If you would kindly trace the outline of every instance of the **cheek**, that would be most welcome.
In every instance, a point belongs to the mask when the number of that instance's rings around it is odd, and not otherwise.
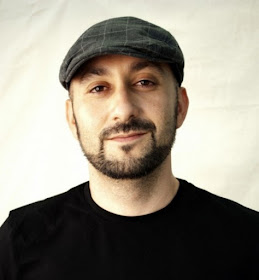
[[[81,105],[77,107],[76,116],[76,118],[80,132],[81,135],[83,135],[88,138],[93,142],[94,139],[98,139],[98,137],[103,127],[103,124],[105,120],[105,118],[102,113],[104,111],[99,109],[101,108],[96,108],[96,106],[89,106]]]
[[[161,100],[154,105],[154,109],[152,114],[153,116],[152,121],[156,123],[155,124],[157,129],[157,138],[159,138],[160,144],[166,144],[168,143],[168,139],[171,138],[171,134],[174,133],[175,125],[176,125],[175,108],[176,104],[174,99],[169,99],[165,100],[167,101]]]
[[[175,100],[172,98],[166,98],[162,96],[160,97],[162,98],[158,98],[151,103],[149,104],[148,111],[150,115],[154,122],[158,122],[159,127],[160,126],[163,126],[163,124],[174,118],[175,112]]]

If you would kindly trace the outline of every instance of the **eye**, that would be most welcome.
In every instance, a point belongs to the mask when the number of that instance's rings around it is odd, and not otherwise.
[[[98,93],[103,91],[107,89],[107,87],[105,86],[99,85],[97,86],[96,86],[89,91],[92,93]]]
[[[143,79],[144,80],[141,80],[135,84],[139,86],[146,87],[153,86],[154,84],[155,83],[149,80]]]

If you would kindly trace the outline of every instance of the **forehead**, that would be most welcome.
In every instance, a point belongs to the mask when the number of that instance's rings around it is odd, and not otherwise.
[[[116,55],[104,55],[93,58],[88,61],[81,66],[76,73],[73,78],[78,78],[83,81],[85,77],[91,75],[95,75],[99,76],[104,75],[109,75],[113,68],[125,69],[130,72],[137,72],[146,69],[157,72],[160,76],[166,76],[169,71],[171,75],[172,72],[168,63],[153,62],[145,59],[130,56],[122,55]]]

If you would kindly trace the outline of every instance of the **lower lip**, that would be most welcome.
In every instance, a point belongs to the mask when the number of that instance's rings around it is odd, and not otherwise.
[[[140,138],[147,133],[142,133],[144,134],[138,134],[127,137],[116,137],[111,139],[112,141],[123,142],[127,142],[135,140]]]

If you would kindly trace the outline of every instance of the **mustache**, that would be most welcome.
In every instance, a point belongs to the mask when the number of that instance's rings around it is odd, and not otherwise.
[[[101,141],[111,136],[111,135],[121,133],[119,132],[127,133],[130,131],[143,131],[141,130],[148,131],[152,131],[152,132],[156,131],[156,127],[154,123],[150,121],[142,119],[138,119],[134,118],[135,119],[130,119],[128,122],[124,123],[116,123],[114,126],[103,129],[100,135],[100,139]]]

